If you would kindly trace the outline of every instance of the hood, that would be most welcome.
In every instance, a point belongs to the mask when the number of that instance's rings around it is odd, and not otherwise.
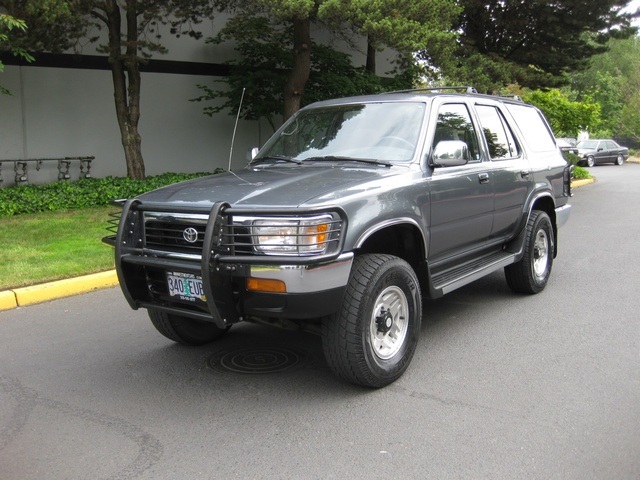
[[[577,150],[580,154],[593,152],[597,149],[593,148],[578,148]]]
[[[262,208],[296,207],[306,204],[311,206],[316,198],[321,203],[320,197],[339,191],[345,191],[350,185],[374,182],[397,174],[401,171],[406,171],[406,167],[362,166],[356,163],[335,165],[323,163],[323,164],[263,166],[249,168],[231,173],[227,172],[178,183],[146,193],[137,198],[145,203],[171,204],[175,206],[206,208],[218,201],[228,202],[231,206]]]

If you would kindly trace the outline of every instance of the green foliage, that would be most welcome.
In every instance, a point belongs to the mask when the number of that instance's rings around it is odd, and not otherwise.
[[[461,10],[457,2],[446,0],[325,0],[318,6],[318,16],[335,27],[344,24],[350,25],[360,34],[365,36],[375,44],[387,46],[404,54],[432,48],[441,42],[453,44],[455,35],[451,27]]]
[[[536,106],[542,110],[550,124],[554,133],[558,137],[577,137],[578,133],[585,130],[593,132],[598,128],[601,121],[599,104],[587,101],[571,101],[565,93],[557,89],[553,89],[545,91],[537,90],[532,91],[526,90],[522,92],[522,99]]]
[[[2,4],[13,17],[23,19],[28,28],[22,28],[12,36],[7,46],[11,49],[27,50],[38,52],[45,51],[60,52],[72,46],[78,37],[84,33],[88,22],[84,15],[87,10],[82,10],[81,15],[75,15],[75,10],[79,10],[80,1],[49,0],[23,0],[21,1],[6,1]]]
[[[14,56],[21,57],[29,62],[33,61],[33,57],[26,51],[22,48],[10,45],[10,33],[18,31],[18,32],[27,30],[27,26],[25,21],[3,13],[0,13],[0,52],[3,50],[9,49]],[[10,92],[5,88],[0,85],[0,94],[5,94],[10,95]],[[4,67],[2,61],[0,61],[0,73],[3,73]]]
[[[210,43],[218,44],[232,40],[241,60],[230,62],[231,72],[227,79],[215,81],[213,86],[197,85],[204,93],[191,101],[212,102],[202,110],[209,116],[226,110],[231,115],[236,115],[244,91],[241,117],[248,120],[266,119],[275,130],[283,111],[284,95],[283,86],[292,67],[292,27],[289,23],[278,22],[271,18],[246,12],[235,15]],[[407,66],[399,66],[396,77],[387,81],[352,65],[350,56],[327,45],[313,43],[311,50],[311,72],[302,96],[301,106],[324,99],[380,92],[389,89],[410,88],[416,72]]]
[[[209,173],[181,174],[168,173],[157,176],[151,176],[144,180],[109,177],[101,179],[91,178],[69,182],[61,181],[45,185],[20,185],[0,189],[0,216],[8,216],[21,214],[75,209],[108,205],[110,201],[122,198],[130,198],[148,191],[177,182],[199,177]],[[219,173],[223,170],[218,169],[215,173]]]
[[[592,178],[592,177],[588,170],[580,166],[574,166],[573,173],[573,178],[577,180],[584,179],[588,179]]]
[[[600,104],[602,108],[602,124],[598,136],[605,137],[630,137],[640,141],[640,83],[640,37],[635,36],[627,39],[614,39],[609,42],[609,51],[593,57],[587,70],[573,75],[572,82],[572,88],[578,99],[589,99]]]
[[[578,155],[570,153],[566,152],[568,153],[564,153],[564,159],[572,165],[577,166],[581,159]]]
[[[474,84],[482,91],[496,91],[506,84],[514,82],[533,89],[556,87],[569,83],[569,73],[586,67],[591,56],[606,51],[608,38],[626,38],[635,33],[635,28],[631,27],[632,14],[621,13],[629,0],[583,0],[577,8],[576,0],[560,0],[552,2],[540,0],[506,2],[502,0],[459,0],[463,10],[453,30],[460,32],[458,48],[446,63],[435,60],[445,77],[463,84]]]

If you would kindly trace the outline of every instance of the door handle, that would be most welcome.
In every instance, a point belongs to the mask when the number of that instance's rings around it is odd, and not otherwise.
[[[487,173],[481,173],[479,174],[478,175],[479,183],[482,184],[489,183],[489,174]]]
[[[530,171],[526,171],[524,170],[520,172],[522,178],[528,178],[530,174]]]

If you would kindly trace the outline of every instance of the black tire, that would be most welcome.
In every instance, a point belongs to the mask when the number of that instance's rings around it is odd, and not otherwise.
[[[619,154],[616,158],[615,164],[619,166],[624,164],[624,159],[623,155]]]
[[[531,215],[527,224],[524,254],[520,261],[504,268],[508,286],[515,292],[519,293],[534,294],[538,293],[544,289],[550,276],[553,263],[555,244],[554,233],[550,218],[546,212],[534,210]]]
[[[322,342],[326,361],[335,374],[348,382],[369,387],[382,387],[396,381],[407,369],[416,349],[421,323],[421,297],[418,279],[410,265],[402,259],[390,255],[366,254],[355,258],[341,309],[338,313],[324,319],[322,326]]]
[[[589,155],[586,160],[586,165],[589,167],[594,167],[595,165],[595,159],[593,156]]]
[[[229,327],[221,329],[212,323],[166,313],[161,311],[153,310],[149,310],[148,313],[151,321],[155,328],[163,335],[169,339],[181,344],[195,346],[202,345],[209,343],[222,337],[228,331]]]

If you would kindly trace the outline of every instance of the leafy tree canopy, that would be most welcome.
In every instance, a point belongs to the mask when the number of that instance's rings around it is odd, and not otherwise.
[[[239,107],[240,99],[244,97],[240,114],[244,118],[249,120],[266,119],[274,129],[279,124],[284,101],[284,85],[293,63],[292,46],[292,24],[274,22],[270,17],[245,13],[235,15],[210,43],[218,44],[233,39],[240,60],[230,62],[231,70],[229,77],[214,82],[220,86],[199,85],[204,94],[193,101],[213,101],[213,105],[204,108],[204,113],[211,115],[224,111],[235,116]],[[309,79],[306,84],[301,106],[323,99],[342,96],[363,94],[382,91],[380,78],[352,65],[349,55],[322,44],[312,43]]]
[[[12,31],[24,31],[27,27],[24,21],[2,13],[0,13],[0,51],[6,49],[9,42],[9,36]],[[33,57],[24,50],[14,46],[11,50],[14,55],[24,58],[29,61],[33,61]],[[0,94],[11,94],[8,90],[0,85]],[[0,63],[0,73],[4,72],[4,66],[1,60]]]
[[[324,21],[329,22],[335,27],[342,23],[348,24],[358,33],[366,36],[372,41],[382,46],[386,46],[404,53],[410,53],[429,48],[445,42],[451,42],[456,36],[450,28],[461,10],[457,3],[450,0],[325,0],[319,7],[319,15]]]
[[[453,0],[225,0],[219,0],[216,5],[234,15],[213,42],[233,41],[241,61],[233,62],[232,75],[225,82],[229,84],[229,89],[200,86],[206,93],[196,100],[218,100],[215,105],[204,110],[209,114],[226,110],[235,115],[242,92],[246,94],[242,112],[244,118],[266,118],[275,126],[275,116],[284,110],[284,119],[294,113],[300,106],[320,99],[381,91],[383,81],[375,75],[375,51],[387,45],[399,53],[395,81],[400,88],[410,88],[418,72],[412,53],[419,49],[438,49],[444,51],[443,44],[453,45],[454,36],[450,25],[460,11]],[[368,38],[367,69],[354,68],[349,56],[312,40],[310,32],[311,22],[321,23],[326,28],[354,45],[354,36]]]
[[[524,90],[521,95],[524,100],[540,108],[549,122],[554,134],[558,137],[577,137],[581,131],[595,132],[600,127],[601,119],[601,106],[593,101],[575,101],[570,99],[568,94],[558,89],[551,89],[546,91],[536,90]]]
[[[519,0],[506,2],[502,0],[461,0],[462,12],[455,27],[460,32],[455,61],[445,63],[426,54],[422,55],[440,66],[447,77],[475,85],[483,91],[497,91],[501,86],[514,82],[532,88],[554,87],[568,83],[568,73],[584,68],[592,55],[606,51],[607,41],[611,38],[624,38],[633,34],[636,29],[630,25],[634,14],[622,12],[629,0],[559,0],[552,2],[545,0]]]
[[[609,50],[592,58],[588,69],[573,75],[571,84],[572,90],[578,99],[591,99],[602,106],[602,124],[603,136],[630,137],[636,140],[640,140],[640,37],[635,36],[624,39],[614,39],[609,42]]]

